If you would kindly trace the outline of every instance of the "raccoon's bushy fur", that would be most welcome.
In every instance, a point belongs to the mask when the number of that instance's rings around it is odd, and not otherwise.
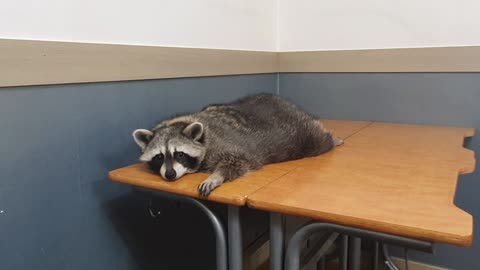
[[[319,155],[332,149],[338,142],[328,131],[324,130],[318,118],[305,112],[292,103],[278,96],[264,94],[244,98],[231,103],[210,105],[197,113],[173,118],[162,122],[152,130],[135,130],[134,138],[142,149],[143,153],[140,160],[146,162],[158,173],[168,180],[176,180],[185,173],[202,172],[213,173],[199,187],[199,193],[204,196],[208,196],[211,191],[226,181],[230,181],[240,177],[250,171],[256,170],[267,164]]]

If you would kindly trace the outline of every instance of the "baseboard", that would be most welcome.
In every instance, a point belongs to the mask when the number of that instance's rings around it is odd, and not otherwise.
[[[449,270],[449,269],[431,265],[426,264],[418,262],[413,261],[409,261],[409,270]],[[400,270],[405,270],[405,261],[403,258],[393,257],[392,256],[392,260],[395,264]]]

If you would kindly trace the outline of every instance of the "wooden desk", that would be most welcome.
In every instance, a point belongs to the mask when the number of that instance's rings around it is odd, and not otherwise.
[[[207,198],[199,197],[197,188],[200,183],[207,178],[208,175],[202,173],[186,175],[179,180],[174,182],[169,182],[165,181],[158,175],[153,173],[142,164],[137,164],[118,169],[110,172],[109,176],[111,180],[136,186],[158,190],[191,197],[205,199],[216,202],[240,206],[245,205],[248,196],[259,189],[300,166],[309,159],[299,160],[268,165],[258,171],[249,174],[239,179],[232,182],[226,183],[216,189]],[[323,122],[326,128],[334,131],[335,135],[341,138],[347,138],[370,124],[370,122],[356,121],[338,121],[331,120]]]
[[[311,159],[304,159],[293,161],[268,165],[258,171],[250,173],[246,176],[229,183],[225,183],[221,186],[213,191],[207,198],[199,197],[197,188],[202,181],[207,178],[207,174],[192,174],[184,176],[180,180],[173,182],[169,182],[162,180],[160,176],[151,172],[142,164],[136,164],[112,171],[108,174],[111,180],[136,186],[164,192],[163,195],[166,196],[170,193],[184,195],[176,199],[183,199],[196,206],[205,213],[210,220],[215,233],[216,244],[217,270],[226,269],[227,259],[224,246],[228,246],[228,259],[229,269],[234,270],[242,269],[242,251],[240,221],[238,207],[246,204],[248,196],[263,187],[300,166]],[[344,139],[349,137],[368,126],[371,122],[335,121],[323,121],[324,125],[329,129],[334,131],[335,135]],[[218,217],[199,201],[191,198],[199,198],[216,202],[228,204],[228,245],[226,242],[225,232],[219,221]]]
[[[474,153],[462,147],[464,138],[475,134],[472,129],[421,126],[349,121],[323,121],[326,128],[332,130],[336,136],[345,139],[345,144],[322,156],[269,165],[238,180],[224,184],[211,193],[207,200],[229,204],[228,226],[229,239],[238,239],[241,234],[239,227],[238,207],[247,204],[251,207],[277,213],[301,216],[343,225],[418,239],[464,246],[470,245],[472,240],[472,216],[453,205],[455,189],[459,174],[473,172],[475,165]],[[110,172],[109,176],[114,181],[199,199],[197,187],[208,175],[204,174],[187,175],[177,182],[166,182],[139,163]],[[230,240],[228,244],[230,269],[241,269],[241,252],[238,241],[233,245]],[[217,225],[217,246],[226,246],[225,239]],[[227,258],[220,248],[217,252],[217,257]]]
[[[347,138],[344,145],[322,156],[305,160],[297,167],[248,196],[248,207],[279,213],[311,218],[317,220],[417,239],[463,246],[469,246],[472,241],[472,216],[455,206],[453,202],[457,182],[459,174],[472,172],[475,167],[475,160],[473,151],[463,148],[464,137],[474,136],[474,130],[461,128],[436,127],[378,123],[372,123]]]

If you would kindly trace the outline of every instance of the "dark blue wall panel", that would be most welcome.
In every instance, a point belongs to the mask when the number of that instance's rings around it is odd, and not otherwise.
[[[255,75],[110,83],[10,88],[0,88],[0,269],[29,269],[190,269],[200,265],[206,269],[213,267],[213,238],[208,229],[208,222],[195,210],[183,209],[175,215],[176,204],[159,220],[153,220],[145,216],[145,204],[136,197],[132,196],[129,187],[107,181],[106,174],[109,170],[135,162],[138,151],[131,138],[131,130],[140,127],[151,127],[158,121],[177,113],[195,111],[210,103],[221,102],[257,92],[275,92],[277,86],[276,75]],[[369,120],[441,125],[480,127],[480,74],[420,74],[280,74],[280,94],[298,103],[304,108],[325,118]],[[440,245],[435,255],[413,254],[415,259],[459,270],[480,269],[475,256],[480,253],[480,240],[476,237],[472,248],[468,249]],[[478,173],[462,176],[458,187],[456,203],[476,217],[480,216],[480,199],[477,195],[480,185]],[[469,148],[478,149],[480,142],[478,136],[467,142]],[[478,232],[479,224],[475,219],[475,231]],[[178,238],[180,230],[184,232],[183,237]]]
[[[116,269],[181,269],[172,266],[168,259],[174,257],[187,269],[202,262],[200,257],[211,240],[208,231],[194,239],[188,237],[196,235],[202,223],[191,224],[191,219],[201,218],[194,211],[174,226],[164,220],[163,225],[154,223],[145,224],[144,213],[138,213],[144,206],[131,197],[128,186],[112,183],[107,180],[108,171],[134,162],[138,156],[138,150],[131,137],[131,132],[136,128],[150,128],[158,121],[174,114],[195,111],[210,103],[228,101],[247,94],[276,91],[276,74],[256,75],[86,84],[8,88],[0,88],[0,268],[4,270],[35,269],[97,269],[101,270]],[[186,229],[186,237],[175,242],[176,230]],[[163,234],[151,234],[157,230],[165,230]],[[158,258],[158,262],[152,262],[148,259]]]
[[[473,127],[480,131],[480,74],[437,74],[419,73],[411,74],[407,73],[377,74],[373,73],[337,74],[284,74],[280,75],[280,94],[297,103],[307,110],[324,118],[333,119],[368,120],[394,122],[437,125]],[[480,216],[480,197],[477,193],[480,189],[480,171],[477,167],[476,173],[461,177],[457,190],[456,204],[470,213],[474,216],[475,231],[474,244],[469,249],[439,245],[435,255],[414,254],[414,259],[454,269],[466,270],[480,269],[480,262],[477,257],[480,252],[480,238],[478,234],[480,227],[478,220]],[[480,135],[466,142],[466,146],[477,151],[480,145]]]

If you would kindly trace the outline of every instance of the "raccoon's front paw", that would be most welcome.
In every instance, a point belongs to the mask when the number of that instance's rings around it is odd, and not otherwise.
[[[216,188],[221,185],[223,181],[219,181],[216,179],[208,178],[199,185],[198,188],[199,194],[206,197],[207,196]]]

